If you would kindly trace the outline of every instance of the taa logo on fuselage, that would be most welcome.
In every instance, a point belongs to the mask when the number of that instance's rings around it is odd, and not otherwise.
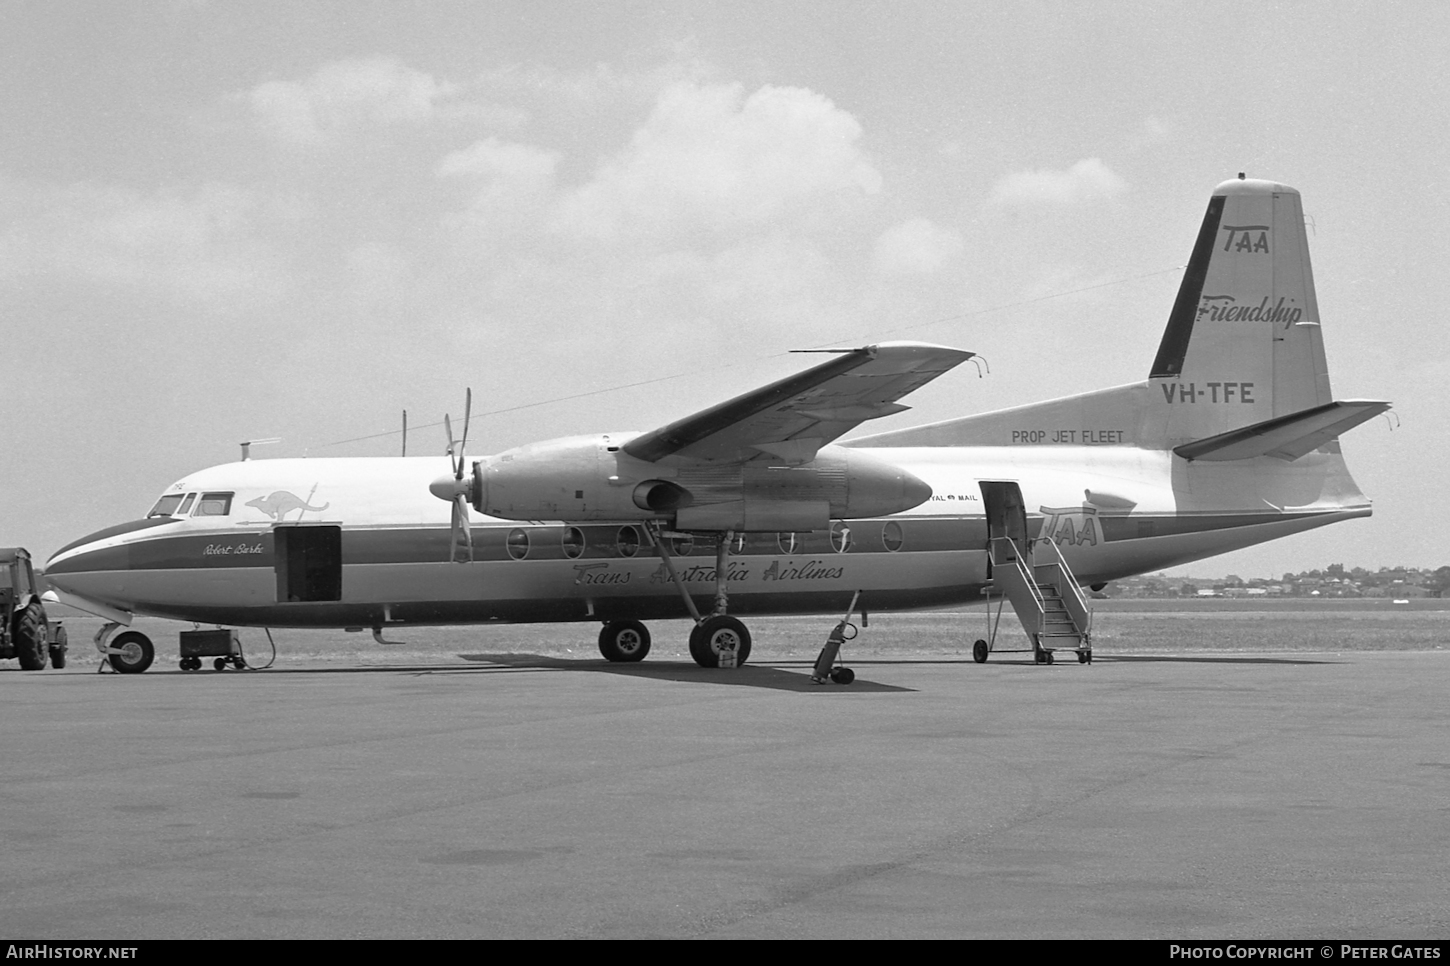
[[[1100,537],[1097,507],[1085,506],[1053,507],[1040,506],[1039,510],[1044,516],[1039,538],[1051,540],[1059,546],[1097,546]]]
[[[1230,226],[1225,224],[1222,229],[1227,235],[1222,251],[1254,254],[1270,252],[1268,239],[1269,225]]]

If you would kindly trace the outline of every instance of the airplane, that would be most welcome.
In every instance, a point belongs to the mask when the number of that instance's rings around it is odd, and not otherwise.
[[[543,441],[470,461],[449,426],[445,457],[244,460],[201,470],[171,484],[144,518],[92,533],[56,551],[45,570],[53,599],[104,618],[95,646],[116,671],[140,673],[155,659],[153,642],[128,626],[136,614],[228,626],[372,629],[375,639],[399,627],[504,622],[597,622],[601,656],[616,663],[643,660],[652,642],[645,620],[691,618],[690,655],[704,668],[745,663],[753,642],[742,615],[851,614],[997,602],[1011,602],[1039,664],[1066,649],[1091,662],[1091,611],[1082,590],[1372,513],[1341,457],[1339,435],[1391,407],[1384,401],[1332,398],[1299,192],[1241,174],[1213,192],[1146,380],[1080,395],[841,440],[860,424],[906,410],[900,399],[973,356],[972,352],[914,341],[835,350],[813,367],[650,431],[604,433]],[[974,659],[986,661],[996,639],[974,643]]]

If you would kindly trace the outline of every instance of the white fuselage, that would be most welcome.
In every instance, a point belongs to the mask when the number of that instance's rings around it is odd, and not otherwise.
[[[641,619],[688,616],[683,600],[640,522],[511,521],[472,515],[472,562],[450,562],[450,507],[429,493],[430,482],[451,471],[447,457],[256,460],[207,468],[174,484],[167,494],[186,495],[187,514],[156,516],[91,535],[52,556],[46,576],[60,595],[93,609],[233,625],[361,627],[403,623]],[[1288,466],[1278,460],[1189,465],[1169,452],[1122,445],[1018,445],[1008,446],[871,448],[872,456],[902,468],[931,485],[932,497],[910,510],[889,516],[833,522],[829,530],[737,534],[732,543],[726,582],[732,614],[841,612],[859,590],[862,609],[881,611],[979,602],[988,577],[982,481],[1011,481],[1021,486],[1032,536],[1054,541],[1084,586],[1182,563],[1371,512],[1335,452],[1316,452]],[[713,535],[671,538],[679,579],[705,610],[716,589]],[[196,515],[209,494],[211,514]]]

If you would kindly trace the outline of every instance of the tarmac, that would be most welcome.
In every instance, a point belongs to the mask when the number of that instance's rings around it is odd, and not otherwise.
[[[1443,939],[1450,935],[1450,653],[1101,655],[1093,665],[917,659],[861,662],[853,686],[812,686],[805,662],[711,670],[665,661],[629,666],[519,654],[465,654],[443,663],[185,673],[161,663],[142,676],[99,675],[81,646],[65,672],[0,670],[3,741],[0,938],[41,940],[201,938],[936,937]]]

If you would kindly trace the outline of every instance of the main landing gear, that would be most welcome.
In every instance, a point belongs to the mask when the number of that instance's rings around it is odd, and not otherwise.
[[[664,566],[680,593],[687,610],[696,623],[689,636],[689,651],[696,663],[705,668],[736,667],[745,664],[751,649],[751,635],[742,621],[728,615],[728,552],[733,532],[718,533],[715,574],[716,591],[713,613],[703,617],[677,574],[667,541],[659,524],[648,524],[646,528]],[[611,621],[605,625],[600,638],[600,651],[610,661],[639,660],[648,649],[648,631],[636,621]],[[643,651],[637,657],[627,656],[620,645],[632,641],[631,633],[643,634]]]
[[[724,614],[716,614],[699,621],[690,633],[689,647],[692,658],[702,667],[708,668],[741,666],[746,662],[751,650],[751,636],[745,625],[737,619]]]
[[[745,625],[737,619],[726,615],[714,615],[702,619],[690,631],[689,646],[691,656],[700,666],[710,668],[739,666],[748,658],[751,648],[751,636]],[[637,620],[623,619],[606,622],[600,632],[598,640],[599,651],[606,660],[617,663],[632,663],[642,661],[650,651],[651,635],[646,626]]]
[[[636,620],[614,620],[605,623],[599,635],[598,646],[603,657],[612,662],[632,663],[643,660],[650,650],[651,642],[650,632],[644,624]]]

